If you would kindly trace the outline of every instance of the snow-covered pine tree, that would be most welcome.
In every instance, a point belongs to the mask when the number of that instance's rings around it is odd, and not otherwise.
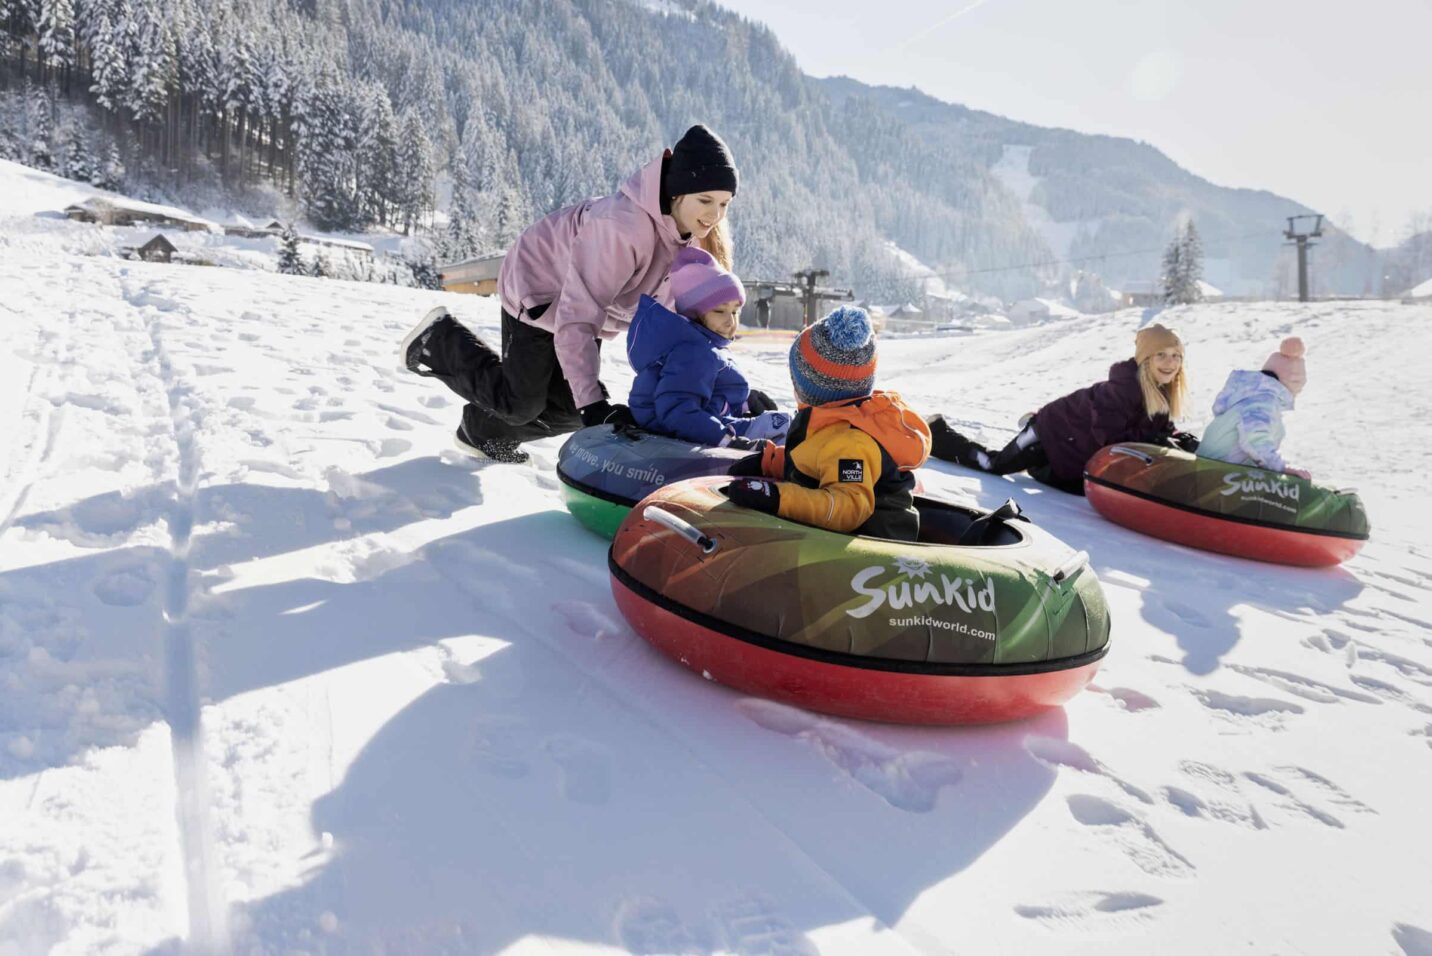
[[[51,70],[58,70],[73,64],[75,45],[75,24],[73,0],[39,0],[39,47],[45,61]]]
[[[72,127],[67,130],[62,172],[65,177],[82,182],[90,182],[94,174],[94,167],[81,129]]]
[[[51,170],[55,165],[51,142],[53,135],[53,130],[50,101],[43,87],[30,87],[30,94],[27,98],[28,134],[30,138],[28,164],[40,169]]]
[[[361,92],[360,115],[355,127],[357,151],[355,166],[357,200],[363,220],[377,222],[385,226],[395,221],[395,207],[401,205],[402,186],[401,181],[397,120],[387,93],[380,84],[373,84]]]
[[[105,163],[96,163],[90,185],[97,186],[101,189],[118,190],[125,182],[125,163],[119,156],[119,144],[111,140],[105,151]]]
[[[1180,259],[1182,270],[1182,284],[1185,304],[1201,302],[1204,296],[1200,284],[1203,274],[1203,251],[1201,239],[1191,218],[1187,223],[1181,242]]]
[[[299,251],[299,236],[290,223],[285,225],[279,237],[278,270],[281,274],[292,275],[304,275],[308,273]]]
[[[86,29],[90,37],[91,92],[101,107],[113,113],[118,111],[123,101],[129,78],[124,39],[121,28],[110,15],[111,4],[97,3],[94,19]]]
[[[1181,232],[1176,234],[1167,247],[1163,258],[1162,269],[1163,299],[1166,304],[1181,304],[1183,291],[1182,238]]]
[[[435,172],[432,148],[419,113],[410,109],[403,116],[399,140],[398,177],[396,192],[404,235],[410,234],[412,230],[426,215],[433,203],[432,186]]]

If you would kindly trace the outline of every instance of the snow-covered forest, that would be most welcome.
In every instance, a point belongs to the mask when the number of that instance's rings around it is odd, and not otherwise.
[[[740,199],[733,210],[738,268],[747,276],[777,279],[816,265],[877,301],[904,301],[919,290],[886,249],[889,240],[961,287],[1013,297],[1043,292],[1075,270],[1100,272],[1111,284],[1158,277],[1160,251],[1189,214],[1204,232],[1212,281],[1242,295],[1274,289],[1281,250],[1280,217],[1307,209],[1269,193],[1225,189],[1192,176],[1146,144],[1034,127],[901,91],[806,78],[772,32],[702,0],[649,5],[610,0],[480,0],[0,0],[0,156],[163,201],[220,193],[272,204],[290,202],[319,229],[422,231],[445,259],[499,250],[531,219],[578,198],[607,192],[693,122],[708,122],[731,143],[744,176]],[[1330,228],[1315,292],[1377,293],[1372,252]],[[1011,179],[1009,149],[1025,159]]]

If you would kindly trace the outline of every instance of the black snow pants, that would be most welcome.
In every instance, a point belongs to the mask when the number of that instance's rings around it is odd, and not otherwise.
[[[955,460],[966,466],[997,475],[1004,475],[1024,471],[1039,482],[1064,492],[1082,496],[1084,492],[1082,479],[1073,482],[1061,479],[1053,474],[1047,454],[1040,442],[1036,428],[1037,419],[1031,419],[1009,443],[996,453],[972,441],[959,450],[959,456],[949,455],[947,460]],[[945,457],[937,449],[932,451],[938,457]]]
[[[520,442],[536,440],[581,429],[582,422],[556,355],[553,334],[521,321],[504,310],[501,317],[501,356],[473,336],[456,332],[436,336],[428,345],[433,375],[469,403],[463,408],[462,427],[469,440],[510,440]],[[528,311],[533,318],[541,316],[548,306],[542,305]]]

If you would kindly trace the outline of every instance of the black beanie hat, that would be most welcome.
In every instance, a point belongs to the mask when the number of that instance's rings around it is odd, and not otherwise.
[[[710,190],[724,190],[734,194],[737,190],[738,174],[728,147],[718,136],[703,125],[699,124],[691,127],[675,145],[666,171],[665,190],[667,198]]]

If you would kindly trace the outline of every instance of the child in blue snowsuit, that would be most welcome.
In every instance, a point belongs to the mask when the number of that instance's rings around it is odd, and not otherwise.
[[[1305,479],[1311,477],[1307,471],[1287,466],[1278,451],[1285,434],[1281,413],[1294,409],[1295,399],[1307,382],[1303,342],[1295,336],[1282,341],[1279,351],[1269,357],[1261,371],[1237,370],[1231,372],[1213,407],[1215,417],[1206,430],[1197,451],[1199,456],[1240,464],[1250,464],[1269,470],[1288,473]]]
[[[638,425],[644,429],[711,446],[750,448],[758,439],[783,440],[791,419],[762,393],[752,390],[727,351],[737,328],[745,294],[741,282],[701,248],[687,247],[678,252],[672,264],[670,283],[675,313],[648,296],[642,296],[626,336],[627,356],[636,373],[629,399],[629,408]]]

